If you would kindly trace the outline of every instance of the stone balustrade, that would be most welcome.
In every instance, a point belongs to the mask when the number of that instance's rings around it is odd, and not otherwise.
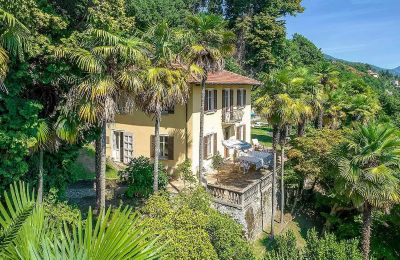
[[[215,202],[238,208],[244,208],[253,201],[255,197],[259,195],[267,186],[271,184],[272,179],[272,175],[267,175],[254,182],[242,190],[229,188],[222,185],[210,184],[207,185],[207,190],[210,195]]]

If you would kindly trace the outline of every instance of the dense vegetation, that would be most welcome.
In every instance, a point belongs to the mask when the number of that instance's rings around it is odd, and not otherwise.
[[[105,211],[105,125],[113,121],[115,114],[140,109],[153,118],[157,136],[161,111],[185,102],[188,94],[188,76],[197,74],[204,84],[208,73],[223,68],[257,78],[265,84],[254,91],[253,102],[259,114],[267,120],[273,129],[272,145],[275,157],[282,156],[280,165],[275,158],[274,175],[279,182],[281,221],[285,210],[293,215],[305,207],[324,218],[325,223],[318,231],[332,232],[318,236],[315,231],[309,233],[305,248],[297,248],[291,234],[277,236],[275,247],[266,255],[267,259],[303,258],[308,259],[353,259],[369,257],[369,244],[374,257],[390,259],[400,258],[399,191],[399,162],[400,92],[391,83],[397,78],[383,71],[377,79],[368,75],[369,65],[326,60],[320,49],[302,35],[296,34],[287,39],[284,17],[304,11],[300,0],[219,1],[167,0],[72,0],[0,0],[0,195],[15,181],[23,180],[38,189],[38,201],[25,189],[19,203],[10,203],[4,196],[0,199],[10,207],[1,213],[0,252],[12,258],[21,255],[34,258],[58,256],[66,258],[93,258],[104,252],[103,259],[111,259],[116,251],[98,252],[88,244],[81,248],[84,241],[61,239],[74,231],[99,238],[100,231],[91,231],[91,222],[108,227],[101,232],[115,235],[113,228],[119,231],[120,240],[133,233],[146,246],[156,236],[160,244],[170,243],[165,258],[195,259],[250,259],[254,256],[237,223],[212,209],[208,198],[201,189],[181,194],[176,198],[160,193],[151,196],[140,211],[146,220],[142,226],[130,210]],[[74,180],[73,169],[80,147],[95,141],[97,205],[107,217],[92,221],[90,210],[85,225],[78,210],[59,200],[67,184]],[[130,186],[126,195],[146,198],[166,185],[166,176],[158,161],[159,145],[156,141],[154,165],[145,158],[136,158],[122,175]],[[194,181],[188,161],[179,166],[179,174],[191,185]],[[58,232],[62,220],[70,227]],[[148,258],[157,257],[159,250],[153,250]],[[64,246],[80,250],[63,252]],[[126,249],[132,250],[133,244],[126,243]],[[151,230],[148,236],[139,235]],[[148,254],[147,249],[138,253]]]

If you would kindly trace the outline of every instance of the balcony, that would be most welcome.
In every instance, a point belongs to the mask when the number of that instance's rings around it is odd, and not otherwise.
[[[243,116],[244,114],[243,110],[239,109],[229,108],[223,108],[222,113],[222,123],[227,124],[234,124],[242,121]]]

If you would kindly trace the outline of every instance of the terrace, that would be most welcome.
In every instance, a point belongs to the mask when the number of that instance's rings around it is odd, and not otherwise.
[[[244,208],[250,203],[252,198],[256,193],[260,193],[267,185],[271,183],[271,172],[266,169],[255,170],[253,167],[248,172],[244,173],[242,168],[236,163],[228,162],[218,171],[214,171],[206,176],[207,182],[207,190],[215,202],[238,208]]]

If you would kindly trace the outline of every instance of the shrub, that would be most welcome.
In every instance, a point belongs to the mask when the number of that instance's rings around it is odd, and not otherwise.
[[[359,248],[359,242],[356,240],[346,240],[338,241],[335,235],[327,233],[320,237],[314,229],[307,232],[306,246],[303,250],[299,250],[296,245],[296,238],[292,232],[288,232],[283,235],[277,237],[273,250],[267,253],[266,259],[330,259],[334,260],[362,259],[362,254]]]
[[[149,160],[151,159],[141,156],[131,160],[127,168],[119,173],[120,178],[128,184],[128,189],[126,192],[126,196],[131,197],[137,197],[146,198],[150,196],[153,192],[153,170],[154,164]],[[160,163],[159,168],[159,189],[161,190],[165,189],[168,182],[167,175],[162,165]]]
[[[222,168],[224,161],[224,160],[220,154],[218,153],[212,157],[212,167],[213,169],[218,171]]]
[[[176,172],[178,173],[180,178],[184,181],[184,185],[186,186],[186,183],[192,184],[196,182],[196,179],[191,169],[192,167],[191,161],[188,159],[186,159],[186,160],[178,165],[177,168]]]
[[[78,223],[80,217],[80,213],[79,209],[72,206],[63,201],[59,201],[57,195],[59,190],[52,188],[49,192],[44,199],[43,203],[44,213],[49,222],[55,225],[56,228],[62,228],[64,223],[71,225]]]
[[[245,239],[241,227],[235,221],[211,208],[211,201],[203,188],[197,188],[183,192],[177,196],[171,197],[166,193],[159,193],[150,197],[141,211],[145,218],[145,222],[149,229],[155,231],[159,236],[160,246],[169,240],[169,252],[164,259],[254,259],[248,243]]]
[[[235,221],[227,215],[223,215],[216,211],[213,211],[206,229],[207,229],[212,243],[216,252],[217,252],[219,259],[255,259],[255,258],[249,244],[245,239],[243,233],[242,227]]]

